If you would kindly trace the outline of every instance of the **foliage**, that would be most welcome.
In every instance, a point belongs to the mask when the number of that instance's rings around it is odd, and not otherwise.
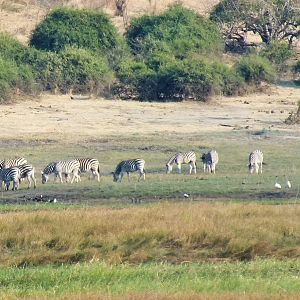
[[[249,55],[244,57],[236,64],[236,68],[239,74],[244,78],[247,83],[252,83],[258,85],[262,82],[260,81],[272,82],[275,78],[275,70],[268,59],[254,55]]]
[[[158,100],[162,101],[173,100],[181,101],[186,98],[190,98],[198,100],[205,100],[215,93],[220,93],[230,95],[237,93],[243,82],[242,78],[233,70],[221,63],[212,63],[202,59],[187,58],[182,60],[177,59],[173,56],[165,53],[156,53],[148,63],[131,61],[120,65],[119,78],[124,85],[131,86],[139,98],[143,100]]]
[[[117,47],[119,43],[119,37],[115,28],[107,16],[102,12],[87,10],[78,10],[66,8],[59,8],[50,12],[46,18],[36,27],[31,36],[30,44],[38,49],[50,51],[60,51],[69,46],[89,49],[95,51],[110,51]]]
[[[252,1],[244,0],[223,0],[217,4],[211,13],[210,19],[218,23],[226,40],[226,44],[230,46],[235,40],[239,46],[244,47],[255,44],[247,43],[246,36],[247,32],[251,32],[259,35],[263,43],[269,44],[275,41],[285,40],[291,45],[294,40],[300,35],[299,24],[300,13],[297,9],[298,0],[292,0],[288,1],[282,0],[269,0],[265,1],[257,0]]]
[[[260,55],[261,55],[271,61],[276,67],[278,71],[282,71],[284,70],[286,66],[286,62],[295,55],[294,51],[292,50],[288,44],[288,43],[281,41],[282,42],[276,41],[274,41],[266,46],[261,52]]]
[[[299,60],[293,65],[292,69],[293,73],[298,74],[300,74],[300,60]]]
[[[131,24],[126,34],[128,44],[136,55],[138,54],[146,57],[156,52],[162,52],[173,53],[176,58],[183,58],[187,56],[189,52],[195,52],[199,53],[208,52],[219,52],[222,48],[222,41],[217,27],[211,22],[206,20],[201,16],[194,12],[185,8],[180,5],[174,5],[165,12],[157,16],[143,16],[132,20]]]
[[[49,90],[57,89],[62,92],[66,92],[72,89],[77,92],[92,92],[100,95],[106,87],[113,81],[113,73],[109,68],[107,60],[100,56],[96,56],[88,50],[72,48],[66,48],[65,50],[58,53],[48,52],[37,52],[38,55],[31,57],[31,63],[34,70],[39,76],[38,80],[44,89]]]

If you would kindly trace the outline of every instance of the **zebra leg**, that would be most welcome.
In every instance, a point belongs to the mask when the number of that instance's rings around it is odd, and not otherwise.
[[[131,173],[127,172],[128,182],[130,182],[130,174]]]
[[[145,180],[145,172],[144,171],[140,171],[140,176],[138,180],[139,182],[142,177],[143,177],[144,182]]]
[[[259,166],[256,162],[255,167],[255,171],[257,175],[259,172]]]
[[[189,174],[191,175],[193,167],[191,163],[189,163]]]
[[[194,172],[195,175],[197,172],[196,162],[191,163],[193,164]]]
[[[28,182],[28,186],[27,189],[30,189],[31,185],[31,181],[30,176],[28,176],[26,177]]]
[[[59,178],[61,183],[63,183],[62,177],[62,173],[60,172],[58,172],[57,175]]]
[[[260,172],[262,175],[262,167],[263,163],[261,161],[260,168]]]
[[[181,174],[181,164],[179,162],[177,165],[178,173]]]

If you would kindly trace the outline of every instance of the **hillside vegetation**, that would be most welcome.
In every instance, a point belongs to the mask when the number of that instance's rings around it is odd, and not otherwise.
[[[217,24],[178,4],[158,15],[144,16],[133,19],[124,36],[120,36],[110,19],[102,12],[64,8],[54,9],[32,32],[29,46],[24,46],[5,33],[0,36],[1,57],[9,69],[16,68],[14,72],[1,77],[1,101],[5,102],[13,98],[16,93],[32,93],[40,91],[90,93],[97,95],[109,95],[127,99],[154,100],[162,101],[192,99],[205,101],[215,94],[228,95],[240,94],[259,86],[262,81],[271,82],[277,77],[273,63],[283,62],[292,56],[293,52],[282,47],[267,46],[268,50],[232,59],[234,63],[229,65],[223,56],[224,42]],[[274,54],[278,49],[282,49],[280,57],[274,60]]]

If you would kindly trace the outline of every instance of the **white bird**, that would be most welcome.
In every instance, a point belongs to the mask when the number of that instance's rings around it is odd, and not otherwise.
[[[286,188],[291,188],[291,183],[288,179],[286,175],[285,177],[286,181]]]
[[[185,194],[182,195],[186,198],[189,198],[189,195],[185,193]]]
[[[278,176],[276,176],[275,186],[276,187],[274,188],[281,189],[281,186],[278,182]]]

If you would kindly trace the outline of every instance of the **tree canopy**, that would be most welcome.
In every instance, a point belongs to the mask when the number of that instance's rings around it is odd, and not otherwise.
[[[227,46],[234,45],[235,43],[241,46],[248,46],[246,35],[249,32],[259,35],[263,43],[270,44],[271,42],[285,40],[291,45],[300,35],[300,7],[299,0],[223,0],[218,4],[217,4],[211,13],[210,19],[216,21],[220,26],[225,37]]]

